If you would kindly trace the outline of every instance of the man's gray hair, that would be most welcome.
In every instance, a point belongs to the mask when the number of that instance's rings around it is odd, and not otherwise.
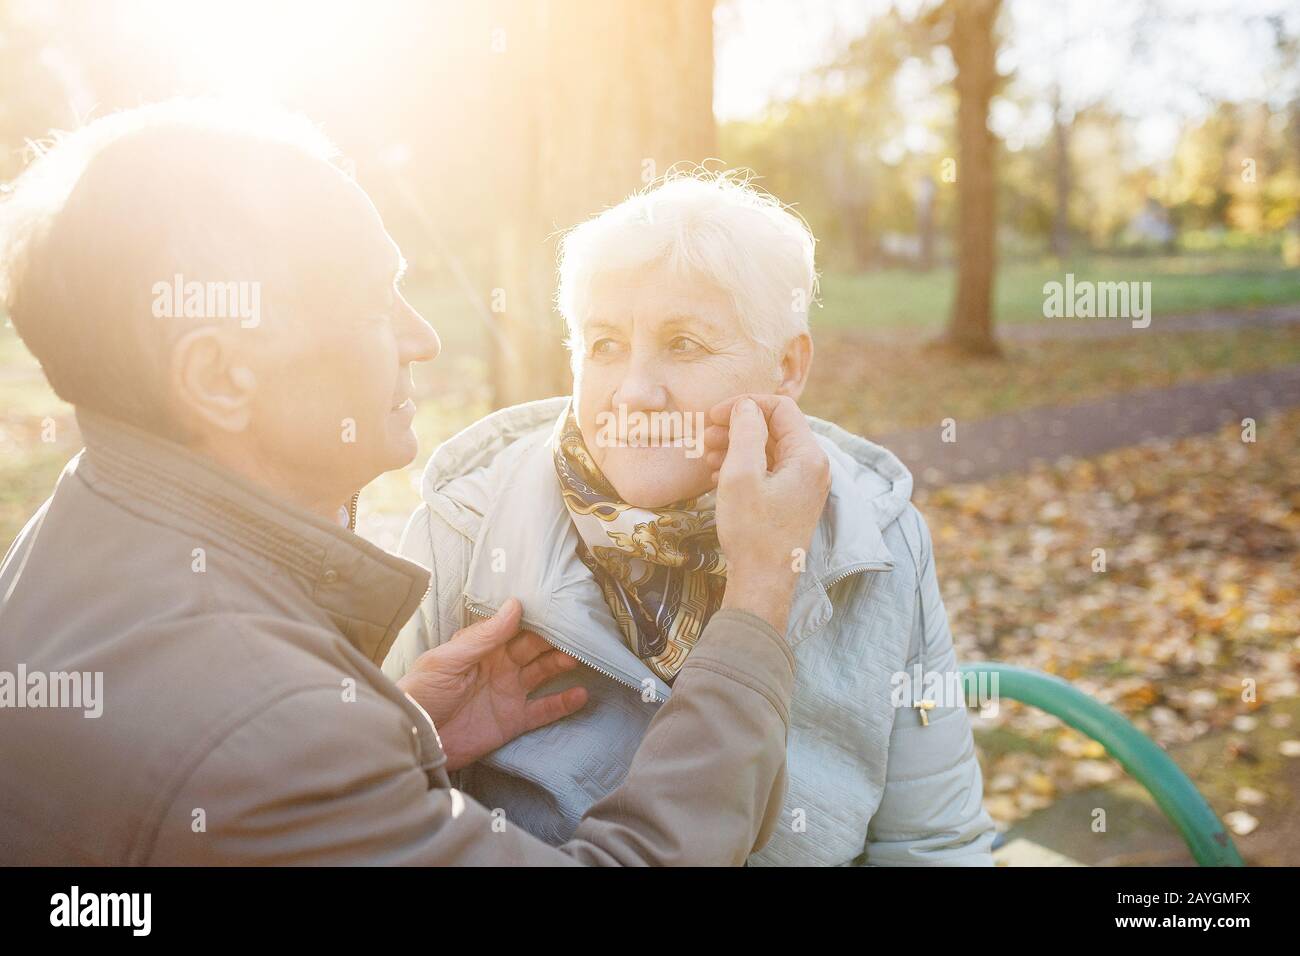
[[[253,280],[292,289],[304,283],[286,260],[298,233],[307,233],[312,223],[292,224],[308,207],[312,185],[319,189],[320,174],[342,176],[332,163],[338,151],[306,117],[269,108],[209,100],[177,100],[110,114],[33,148],[36,156],[19,178],[0,195],[0,301],[26,345],[39,360],[52,387],[65,400],[176,437],[167,402],[166,365],[179,325],[152,318],[153,287],[180,274],[202,281]]]

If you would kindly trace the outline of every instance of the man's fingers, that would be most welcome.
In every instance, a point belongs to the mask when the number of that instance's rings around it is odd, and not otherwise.
[[[795,401],[787,396],[771,396],[772,401],[765,409],[771,437],[771,446],[773,461],[773,470],[779,470],[785,462],[810,456],[815,457],[821,453],[806,417]]]
[[[706,428],[706,438],[712,426],[718,426],[725,429],[729,426],[733,407],[740,398],[749,397],[753,399],[753,395],[737,395],[729,398],[717,404],[711,408],[708,415],[710,426]]]
[[[510,660],[518,667],[523,667],[541,655],[552,649],[551,645],[543,638],[531,631],[523,630],[506,644],[506,653]]]
[[[726,425],[712,424],[706,427],[703,433],[703,441],[706,448],[712,450],[725,451],[728,441],[728,430]],[[730,413],[728,409],[728,424]]]
[[[525,732],[545,725],[573,714],[587,702],[587,690],[582,687],[572,687],[560,693],[550,695],[529,702],[525,705],[524,714]]]
[[[576,659],[558,650],[551,650],[521,668],[519,678],[525,693],[530,693],[548,680],[559,674],[574,668],[579,663]]]
[[[708,451],[725,451],[729,440],[730,415],[736,403],[743,399],[748,399],[757,405],[764,417],[769,430],[769,459],[774,468],[781,461],[802,451],[804,442],[815,443],[805,416],[793,398],[783,395],[750,393],[732,397],[714,406],[709,412],[710,425],[704,430],[704,445]]]
[[[704,431],[704,459],[711,469],[715,471],[719,469],[725,457],[729,442],[729,431],[727,427],[712,425]]]
[[[818,444],[805,415],[792,398],[782,395],[748,395],[763,412],[769,432],[768,452],[772,472],[778,471],[796,461],[817,465],[825,460],[825,455]]]
[[[720,483],[749,476],[765,474],[767,469],[766,447],[768,436],[767,424],[757,405],[746,397],[741,397],[733,407],[729,428],[730,435],[727,452],[719,470]]]
[[[770,417],[781,403],[788,403],[797,407],[792,399],[787,396],[773,394],[751,393],[746,393],[739,395],[733,396],[717,404],[710,409],[708,417],[712,426],[719,426],[725,428],[729,425],[733,406],[743,398],[748,398],[756,404],[766,417]],[[706,443],[709,430],[706,426]]]
[[[479,660],[507,642],[517,634],[522,616],[522,605],[516,598],[509,598],[493,617],[476,623],[457,632],[446,646],[448,652],[460,664],[466,666]]]

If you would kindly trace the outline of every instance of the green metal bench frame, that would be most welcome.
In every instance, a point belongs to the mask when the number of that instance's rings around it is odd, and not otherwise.
[[[1203,796],[1167,753],[1115,710],[1089,696],[1062,679],[1030,669],[994,662],[978,662],[959,666],[966,687],[972,679],[991,681],[996,674],[998,696],[1038,707],[1101,744],[1150,794],[1181,834],[1199,866],[1245,866],[1229,834]]]

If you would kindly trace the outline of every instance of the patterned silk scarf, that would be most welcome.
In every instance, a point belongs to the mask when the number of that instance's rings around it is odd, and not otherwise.
[[[726,582],[726,561],[718,546],[713,492],[665,508],[651,509],[634,507],[621,499],[597,466],[580,434],[571,403],[553,437],[554,460],[564,501],[579,535],[578,556],[592,572],[629,647],[664,681],[671,684],[713,613],[720,607]]]

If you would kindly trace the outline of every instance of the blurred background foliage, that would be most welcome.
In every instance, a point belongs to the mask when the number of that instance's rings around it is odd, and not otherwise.
[[[373,197],[411,264],[407,295],[438,328],[447,348],[437,363],[417,370],[423,451],[493,407],[568,390],[561,321],[552,306],[557,234],[680,164],[752,170],[758,184],[792,205],[817,234],[822,299],[813,310],[819,381],[840,383],[815,411],[843,416],[867,434],[939,420],[944,406],[995,411],[1061,399],[1045,370],[1059,367],[1061,346],[1004,341],[996,329],[1043,321],[1043,285],[1072,271],[1078,279],[1151,281],[1159,315],[1300,302],[1300,10],[1281,0],[1092,0],[715,0],[380,0],[374,3],[163,0],[0,0],[0,182],[11,181],[50,134],[116,109],[175,96],[218,95],[275,101],[312,117],[339,144],[347,166]],[[5,417],[4,531],[10,533],[76,441],[75,426],[9,328],[0,331],[0,391]],[[1128,372],[1091,357],[1070,380],[1086,395],[1135,380],[1134,360],[1155,380],[1251,367],[1292,354],[1278,330],[1198,336],[1182,347],[1125,344]],[[386,476],[366,498],[384,540],[415,497],[406,475]],[[946,391],[924,388],[901,373],[949,361]],[[68,426],[59,442],[30,445],[43,409]],[[863,384],[894,381],[888,401],[866,401]],[[937,338],[957,348],[944,359],[930,351]],[[887,355],[898,375],[867,369]],[[977,358],[1001,355],[997,372]]]
[[[1300,11],[1285,2],[954,0],[788,0],[783,5],[740,0],[514,0],[297,4],[60,0],[0,0],[0,182],[14,178],[30,154],[29,143],[114,109],[172,96],[213,94],[271,98],[310,115],[338,142],[414,264],[412,278],[436,322],[479,357],[495,405],[563,390],[568,384],[551,307],[555,234],[680,163],[752,168],[760,184],[797,208],[817,234],[828,302],[894,268],[918,272],[910,283],[935,290],[921,320],[957,322],[984,301],[953,305],[962,266],[960,198],[988,178],[990,243],[964,243],[966,255],[987,258],[980,272],[1045,258],[1068,264],[1096,256],[1185,255],[1192,271],[1261,277],[1300,264]],[[962,95],[954,49],[980,32],[988,34],[987,102],[975,122],[988,132],[984,162],[968,169],[958,122]],[[883,296],[856,301],[857,322],[882,325],[881,304]],[[1252,291],[1237,288],[1226,304],[1252,304]]]

